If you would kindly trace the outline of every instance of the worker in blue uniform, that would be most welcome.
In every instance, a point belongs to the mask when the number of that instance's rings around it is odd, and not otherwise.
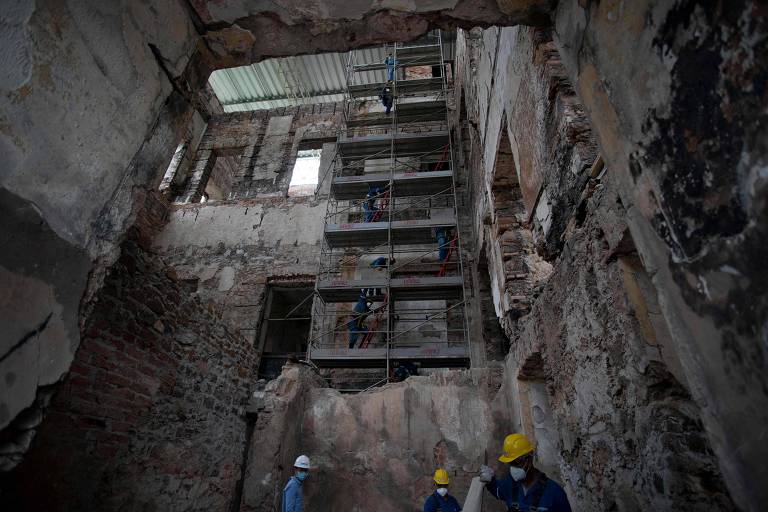
[[[379,199],[388,189],[390,185],[387,184],[383,186],[369,185],[367,195],[366,193],[366,198],[369,204],[369,206],[373,208],[377,199]]]
[[[390,51],[384,61],[387,68],[387,81],[393,81],[397,64],[397,62],[394,58]]]
[[[403,382],[409,377],[414,375],[418,375],[418,367],[414,363],[410,362],[400,362],[393,372],[393,380],[396,382]]]
[[[353,349],[360,335],[364,338],[368,331],[368,329],[365,325],[365,320],[370,312],[372,303],[366,299],[365,293],[361,293],[353,311],[352,319],[347,322],[347,325],[349,333],[349,348]]]
[[[367,223],[372,222],[378,209],[375,205],[370,204],[367,200],[363,202],[364,222]]]
[[[448,494],[449,476],[445,469],[439,468],[435,472],[433,479],[436,486],[435,492],[428,497],[424,503],[423,512],[459,512],[462,510],[457,500]]]
[[[440,261],[444,261],[447,259],[449,251],[449,234],[447,228],[438,228],[435,232],[438,244],[438,257]]]
[[[370,267],[378,271],[386,270],[388,267],[387,261],[388,257],[382,256],[375,259],[371,262]],[[393,265],[396,261],[395,258],[390,258],[389,261],[389,265]]]
[[[393,89],[393,85],[390,80],[382,89],[380,93],[379,98],[381,99],[382,103],[386,110],[385,114],[389,115],[393,104],[394,94]]]
[[[310,463],[309,458],[305,455],[301,455],[295,460],[294,467],[294,475],[291,476],[283,491],[282,508],[282,512],[303,512],[303,492],[302,488],[304,481],[309,477]]]
[[[366,195],[366,199],[362,206],[365,213],[365,222],[371,222],[376,219],[376,213],[384,208],[377,207],[376,203],[384,194],[388,190],[389,184],[382,186],[369,185],[368,191]]]
[[[534,447],[528,438],[522,434],[517,433],[506,436],[503,447],[503,453],[498,460],[507,464],[509,473],[500,479],[496,479],[493,470],[487,466],[482,466],[480,473],[480,480],[486,483],[486,488],[496,499],[504,501],[509,511],[523,511],[570,512],[571,508],[565,491],[558,483],[550,479],[533,465]]]

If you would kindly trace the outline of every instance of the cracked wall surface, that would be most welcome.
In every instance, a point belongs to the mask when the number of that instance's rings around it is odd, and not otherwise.
[[[299,453],[308,453],[315,468],[305,489],[305,507],[326,510],[364,510],[373,499],[379,510],[391,511],[420,509],[434,486],[431,478],[436,466],[446,467],[452,480],[452,492],[463,503],[471,479],[476,473],[485,456],[492,459],[504,430],[505,411],[498,408],[497,392],[502,379],[500,371],[482,369],[438,372],[428,377],[411,377],[406,381],[356,395],[345,395],[327,387],[310,368],[288,365],[278,379],[270,383],[265,391],[256,393],[257,425],[248,461],[241,511],[272,511],[280,503],[282,487],[290,474],[293,460]],[[504,510],[502,506],[486,500],[488,511]]]
[[[595,129],[608,169],[616,169],[619,192],[627,212],[627,222],[641,257],[654,282],[694,398],[702,411],[702,419],[728,487],[738,506],[748,510],[765,501],[766,487],[746,484],[750,479],[766,479],[764,429],[768,400],[765,365],[768,284],[759,262],[765,261],[765,168],[766,44],[765,7],[760,2],[740,1],[722,5],[713,3],[644,1],[627,4],[594,4],[584,7],[575,2],[560,2],[556,16],[556,44]]]

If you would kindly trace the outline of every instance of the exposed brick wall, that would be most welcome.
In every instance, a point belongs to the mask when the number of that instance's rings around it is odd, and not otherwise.
[[[52,401],[50,410],[27,457],[10,477],[11,501],[22,510],[148,510],[226,510],[240,473],[246,428],[243,410],[257,366],[256,354],[244,340],[226,329],[219,312],[190,292],[158,258],[140,248],[133,240],[123,244],[121,257],[109,273],[84,330],[84,335],[69,374]]]

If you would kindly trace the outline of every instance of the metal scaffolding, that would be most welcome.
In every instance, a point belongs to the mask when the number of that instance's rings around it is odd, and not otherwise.
[[[344,121],[338,135],[317,278],[308,359],[318,367],[335,368],[373,367],[385,369],[387,377],[394,363],[413,362],[425,367],[469,366],[469,340],[461,239],[459,233],[453,152],[447,122],[448,85],[441,32],[435,30],[416,43],[386,45],[386,62],[360,62],[357,50],[348,54]],[[384,112],[384,99],[391,94],[391,113]]]

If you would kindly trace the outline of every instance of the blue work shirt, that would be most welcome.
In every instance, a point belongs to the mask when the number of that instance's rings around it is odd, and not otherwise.
[[[380,195],[384,192],[384,187],[376,186],[369,186],[369,190],[367,194],[366,195],[367,198],[373,198]]]
[[[283,493],[282,508],[282,512],[303,512],[303,495],[301,482],[293,475],[289,480],[284,489]]]
[[[377,258],[371,262],[370,267],[373,268],[386,268],[387,266],[387,257],[382,256]]]
[[[423,512],[437,512],[438,510],[442,512],[459,512],[462,510],[459,504],[455,498],[449,495],[442,497],[436,492],[435,492],[427,498],[424,504]]]
[[[498,481],[495,477],[485,485],[489,492],[498,499],[504,501],[509,511],[516,505],[524,512],[572,512],[566,494],[562,487],[548,477],[542,494],[540,490],[542,480],[538,479],[528,491],[524,493],[522,484],[513,480],[510,474]],[[541,495],[537,508],[533,508],[537,495]]]
[[[367,304],[367,300],[365,296],[361,295],[353,309],[353,314],[351,319],[347,323],[348,329],[352,331],[357,330],[361,330],[365,327],[364,323],[370,311],[370,309]]]

